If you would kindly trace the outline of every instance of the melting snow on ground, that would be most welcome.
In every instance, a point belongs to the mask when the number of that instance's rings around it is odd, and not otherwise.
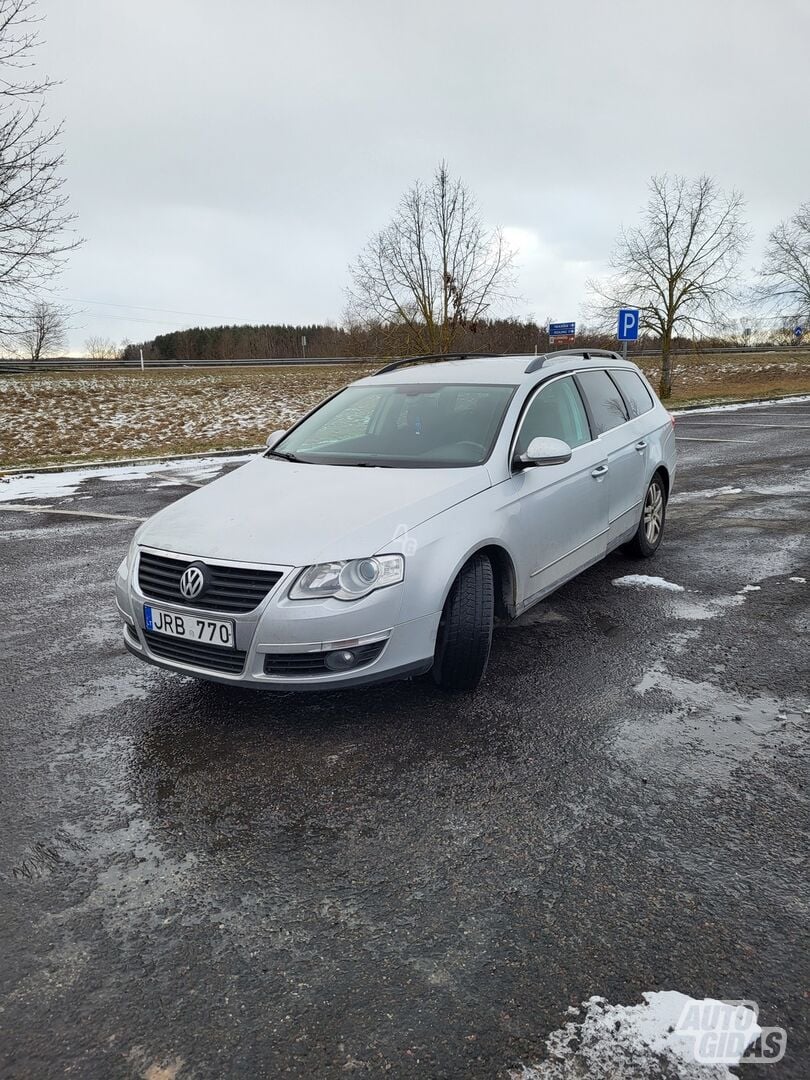
[[[723,486],[719,488],[686,493],[692,497],[696,497],[711,498],[725,495],[738,494],[742,493],[743,488],[730,486]]]
[[[681,1080],[732,1080],[735,1076],[727,1067],[739,1063],[746,1049],[761,1033],[755,1012],[744,1005],[732,1005],[710,999],[697,1000],[676,991],[644,992],[645,1003],[631,1006],[611,1005],[604,998],[592,997],[579,1009],[568,1010],[576,1017],[549,1036],[546,1042],[547,1058],[540,1063],[511,1070],[512,1080],[629,1080],[641,1077],[652,1080],[677,1077]]]
[[[112,482],[139,480],[144,481],[154,481],[158,484],[182,484],[185,478],[197,483],[216,477],[226,464],[248,460],[251,454],[236,457],[220,458],[211,457],[177,461],[150,462],[133,465],[97,468],[89,467],[61,472],[14,475],[0,485],[0,502],[14,502],[20,499],[52,499],[74,495],[82,483],[89,480],[98,480]]]
[[[749,496],[772,497],[786,497],[810,494],[810,479],[798,475],[791,483],[765,484],[754,483],[748,484],[744,487],[726,486],[710,489],[676,491],[668,502],[673,503],[681,503],[697,499],[708,499],[724,496],[742,494]]]
[[[658,576],[653,576],[638,574],[631,574],[613,580],[613,585],[623,587],[657,588],[675,592],[684,592],[683,586],[670,582],[665,579]]]

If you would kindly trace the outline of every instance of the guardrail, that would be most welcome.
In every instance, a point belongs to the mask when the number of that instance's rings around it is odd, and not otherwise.
[[[358,356],[354,357],[316,357],[310,358],[288,357],[257,359],[209,360],[173,360],[145,361],[144,369],[159,370],[253,367],[273,367],[331,365],[366,363],[386,363],[398,358]],[[0,374],[19,374],[35,372],[94,371],[118,371],[141,370],[140,362],[112,360],[95,361],[84,358],[62,358],[36,361],[0,359]],[[682,349],[672,352],[673,357],[698,355],[775,353],[793,355],[810,352],[810,344],[805,345],[710,347],[702,349]],[[631,350],[627,358],[634,360],[660,356],[660,350]],[[517,353],[513,355],[529,355],[526,353]]]
[[[299,358],[284,358],[220,360],[196,360],[144,361],[144,370],[178,369],[189,368],[196,369],[232,367],[277,367],[350,364],[366,362],[379,364],[383,361],[373,357],[355,357]],[[0,373],[7,374],[39,372],[90,371],[141,371],[140,361],[105,360],[97,361],[80,358],[61,358],[63,359],[34,361],[0,360]]]

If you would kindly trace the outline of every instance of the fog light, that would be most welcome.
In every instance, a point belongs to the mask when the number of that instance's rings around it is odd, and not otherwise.
[[[356,656],[354,652],[350,650],[340,650],[328,654],[325,659],[325,664],[330,670],[337,671],[342,671],[352,668],[356,662]]]

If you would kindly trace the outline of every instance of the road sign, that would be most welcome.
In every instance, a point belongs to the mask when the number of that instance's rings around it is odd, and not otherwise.
[[[804,329],[802,325],[797,325],[794,329],[794,336],[798,339],[800,339],[804,333]]]
[[[618,326],[617,337],[619,341],[634,341],[638,339],[639,333],[639,311],[636,309],[620,309],[618,316]]]
[[[575,336],[576,328],[575,322],[568,322],[564,323],[550,323],[548,330],[549,338],[572,338]]]

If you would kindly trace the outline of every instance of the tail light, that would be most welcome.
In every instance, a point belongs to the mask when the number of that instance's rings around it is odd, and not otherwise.
[[[672,428],[675,429],[676,421],[676,415],[670,411],[668,414]]]

